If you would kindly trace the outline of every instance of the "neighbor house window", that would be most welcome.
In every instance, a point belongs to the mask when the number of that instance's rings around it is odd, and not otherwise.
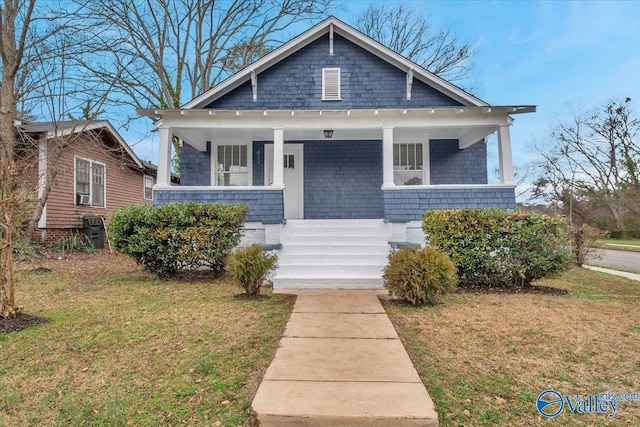
[[[340,68],[322,68],[322,101],[332,101],[341,100],[341,91],[340,72]]]
[[[248,185],[248,170],[247,145],[219,145],[217,148],[217,164],[216,173],[217,185],[222,186],[244,186]]]
[[[87,205],[97,207],[105,207],[105,164],[94,161],[76,157],[75,162],[75,183],[76,205]]]
[[[144,178],[144,199],[151,200],[152,200],[153,196],[153,178],[150,176],[145,175]]]
[[[423,152],[423,148],[422,144],[408,143],[402,143],[398,144],[394,144],[393,149],[394,173],[394,183],[397,185],[422,185],[424,177]]]

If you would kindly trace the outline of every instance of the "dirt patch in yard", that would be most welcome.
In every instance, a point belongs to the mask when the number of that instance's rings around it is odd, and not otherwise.
[[[568,291],[565,289],[556,288],[547,286],[537,285],[533,285],[529,286],[517,286],[503,287],[481,286],[475,286],[459,287],[453,292],[460,294],[468,293],[475,294],[536,294],[559,295],[567,295]]]
[[[24,313],[19,313],[17,317],[13,318],[6,318],[0,317],[0,331],[8,333],[18,331],[34,325],[42,324],[48,322],[48,319],[40,317],[34,316]]]

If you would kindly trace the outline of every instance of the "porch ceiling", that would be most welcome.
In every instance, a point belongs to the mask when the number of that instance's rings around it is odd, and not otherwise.
[[[468,127],[450,127],[394,128],[394,140],[400,142],[421,142],[431,139],[459,139],[461,148],[466,148],[496,131],[496,126],[476,126],[472,128]],[[217,129],[197,128],[173,128],[173,133],[195,148],[204,151],[206,147],[206,141],[242,142],[253,141],[273,141],[273,128],[254,129],[232,128]],[[285,142],[298,141],[333,140],[382,140],[382,128],[342,129],[328,126],[324,129],[333,129],[333,138],[325,139],[323,129],[285,129],[284,134]]]

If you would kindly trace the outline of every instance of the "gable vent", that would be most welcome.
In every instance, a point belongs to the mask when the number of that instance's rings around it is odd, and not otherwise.
[[[322,68],[322,101],[330,101],[341,100],[340,79],[340,68]]]

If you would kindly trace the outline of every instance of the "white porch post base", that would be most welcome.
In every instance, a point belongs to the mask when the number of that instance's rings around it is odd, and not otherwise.
[[[281,224],[265,224],[265,244],[269,245],[276,244],[281,244],[281,233],[283,225]]]

